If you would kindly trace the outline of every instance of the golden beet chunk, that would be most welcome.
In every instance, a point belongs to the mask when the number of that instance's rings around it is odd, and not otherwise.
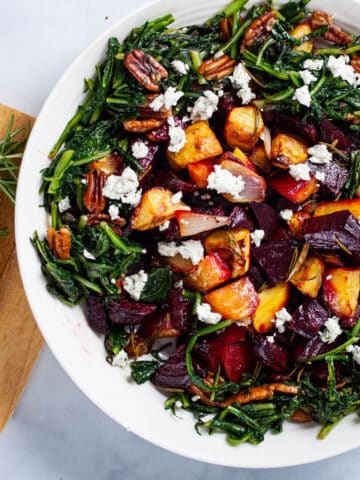
[[[290,295],[290,287],[288,283],[281,283],[276,286],[271,288],[267,288],[258,294],[259,299],[259,303],[253,317],[253,326],[257,332],[262,333],[270,331],[275,325],[275,314],[287,305]]]
[[[322,284],[322,280],[325,268],[324,262],[319,258],[315,256],[309,256],[304,262],[295,274],[291,277],[290,282],[299,290],[304,294],[312,298],[316,298],[318,295]]]

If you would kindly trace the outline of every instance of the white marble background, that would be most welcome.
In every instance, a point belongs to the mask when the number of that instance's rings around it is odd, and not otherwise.
[[[240,470],[213,466],[180,457],[158,448],[129,433],[97,409],[78,389],[64,373],[48,349],[44,347],[23,396],[13,417],[6,429],[0,435],[0,480],[149,480],[154,479],[195,480],[199,479],[286,480],[314,479],[319,480],[358,479],[360,467],[360,449],[356,450],[333,459],[301,467],[273,470]],[[64,69],[88,43],[118,18],[147,0],[0,0],[0,101],[31,114],[36,115],[54,83]]]

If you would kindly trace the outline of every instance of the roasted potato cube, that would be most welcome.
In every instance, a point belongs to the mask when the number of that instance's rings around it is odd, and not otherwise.
[[[302,228],[303,224],[306,219],[311,218],[311,215],[307,212],[306,212],[302,210],[301,211],[295,212],[287,223],[289,228],[294,234],[294,235],[298,237],[302,237]]]
[[[187,168],[188,168],[189,175],[192,181],[200,188],[207,188],[207,179],[210,174],[214,171],[214,166],[220,162],[218,159],[206,159],[208,160],[203,160],[199,162],[189,164]]]
[[[217,156],[223,153],[222,147],[215,134],[211,129],[207,121],[200,121],[188,126],[185,132],[186,138],[186,142],[183,148],[178,152],[171,152],[167,149],[167,158],[170,165],[175,172],[187,167],[189,164],[198,162],[202,160]]]
[[[265,173],[269,173],[270,171],[270,162],[266,153],[265,148],[263,143],[257,143],[251,152],[249,156],[250,160],[262,171]]]
[[[211,253],[203,258],[192,273],[184,279],[185,285],[190,288],[202,291],[208,291],[220,285],[226,281],[231,277],[231,271],[227,265],[217,253]]]
[[[209,303],[213,311],[221,314],[224,319],[231,319],[235,321],[244,320],[245,324],[257,308],[258,302],[258,296],[252,283],[248,277],[244,276],[237,280],[211,292],[204,296],[204,301]]]
[[[178,210],[190,210],[190,208],[180,201],[174,202],[173,199],[173,192],[162,187],[155,187],[146,191],[143,195],[139,204],[136,208],[131,219],[131,227],[135,230],[140,230],[142,231],[154,228],[175,217],[175,212]]]
[[[325,269],[323,280],[323,293],[325,302],[333,313],[335,315],[341,318],[351,318],[355,313],[357,307],[360,290],[360,269],[350,268]]]
[[[303,142],[289,135],[283,133],[279,133],[272,139],[271,146],[271,158],[273,165],[274,165],[280,168],[288,168],[288,166],[294,164],[303,163],[307,160],[308,156],[307,149],[307,145]]]
[[[248,229],[234,228],[236,229],[222,230],[218,230],[212,233],[205,239],[204,243],[205,249],[207,253],[217,252],[231,267],[231,277],[236,278],[245,274],[248,270],[250,266],[250,233]]]
[[[270,331],[275,325],[275,314],[287,305],[290,295],[290,288],[289,284],[284,282],[277,285],[277,286],[270,288],[264,290],[258,294],[259,299],[259,303],[253,317],[253,326],[257,332],[262,333]]]
[[[312,298],[316,298],[320,290],[322,283],[323,274],[325,269],[325,265],[323,261],[319,258],[314,256],[309,256],[304,262],[294,275],[291,277],[290,282],[299,290],[304,294]]]
[[[269,185],[278,193],[294,203],[300,204],[307,200],[310,196],[318,191],[317,181],[314,176],[308,181],[303,180],[297,181],[290,175],[286,172],[279,172],[272,176],[269,180]]]
[[[348,210],[357,220],[360,216],[360,198],[353,198],[355,199],[350,199],[335,201],[324,202],[318,205],[314,212],[314,216],[321,216],[330,214],[339,211]]]
[[[231,148],[237,147],[246,152],[251,151],[258,141],[264,128],[264,122],[260,111],[254,106],[245,106],[232,109],[228,115],[224,129],[224,136],[227,143]]]
[[[306,22],[304,22],[299,24],[290,32],[290,36],[291,36],[296,39],[300,39],[307,35],[311,33],[312,31],[310,24]],[[297,46],[294,46],[293,50],[300,52],[304,52],[311,53],[312,51],[313,45],[313,41],[312,40],[308,40]]]

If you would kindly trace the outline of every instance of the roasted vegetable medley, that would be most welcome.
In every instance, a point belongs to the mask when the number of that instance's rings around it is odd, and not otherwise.
[[[284,420],[320,423],[322,439],[347,414],[358,411],[360,402],[360,190],[360,42],[357,36],[342,30],[330,13],[312,10],[308,0],[291,1],[278,8],[271,1],[247,7],[247,0],[236,0],[202,25],[173,28],[171,13],[133,29],[122,43],[116,38],[109,39],[105,61],[97,67],[94,78],[85,80],[86,98],[51,151],[49,168],[42,172],[44,205],[51,219],[46,240],[34,234],[32,242],[38,252],[49,292],[70,306],[83,303],[89,327],[104,337],[107,360],[114,366],[130,366],[131,375],[138,385],[148,380],[167,395],[165,407],[176,413],[181,408],[194,413],[198,433],[224,431],[230,444],[262,442],[267,431],[280,432]]]

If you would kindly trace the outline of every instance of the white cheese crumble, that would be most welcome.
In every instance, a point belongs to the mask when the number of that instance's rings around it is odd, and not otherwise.
[[[177,59],[175,59],[170,63],[174,70],[181,75],[186,75],[189,70],[189,65],[182,61]]]
[[[308,154],[310,155],[309,160],[311,163],[318,164],[327,164],[332,161],[333,156],[332,154],[328,149],[326,145],[322,144],[318,144],[313,146],[308,149]]]
[[[144,142],[140,140],[132,144],[131,148],[132,154],[136,159],[140,159],[145,158],[149,151],[149,149],[148,145]]]
[[[179,152],[184,146],[186,142],[186,135],[184,129],[180,126],[175,125],[174,117],[170,116],[167,121],[169,127],[168,134],[170,139],[168,149],[171,152]]]
[[[296,181],[305,180],[303,181],[308,181],[311,179],[310,175],[310,171],[309,167],[307,163],[301,163],[299,164],[290,165],[289,168],[289,173]]]
[[[305,107],[310,107],[311,103],[311,97],[308,85],[303,85],[303,86],[296,89],[293,98],[293,100],[295,100],[302,105],[307,106]]]
[[[207,188],[215,190],[219,193],[224,193],[229,194],[234,197],[235,200],[241,200],[242,197],[239,195],[243,190],[245,186],[245,182],[243,180],[241,175],[237,176],[233,175],[229,170],[224,169],[219,165],[215,165],[214,170],[208,177],[207,182]]]
[[[264,230],[258,229],[257,229],[253,231],[255,232],[250,233],[250,235],[252,243],[254,243],[256,247],[259,247],[265,235],[265,234]]]
[[[159,231],[164,231],[168,229],[170,225],[170,220],[165,221],[163,224],[162,223],[159,227]]]
[[[280,333],[284,333],[285,331],[285,324],[291,321],[292,317],[289,313],[286,308],[282,308],[282,309],[275,313],[275,326],[279,332]]]
[[[232,85],[234,89],[238,89],[237,94],[238,97],[241,98],[243,105],[249,104],[252,100],[256,98],[256,96],[252,91],[249,85],[251,78],[246,69],[243,63],[238,63],[235,68],[231,77],[230,78]]]
[[[353,360],[358,364],[360,364],[360,346],[354,344],[352,352]]]
[[[326,280],[331,280],[333,277],[331,274],[326,276]]]
[[[180,280],[174,283],[174,288],[183,288],[183,280]]]
[[[91,260],[96,260],[96,257],[86,249],[83,250],[83,255],[86,259]]]
[[[61,199],[58,203],[58,209],[60,213],[63,213],[71,208],[71,206],[70,201],[68,196],[64,197],[66,198]]]
[[[115,200],[119,200],[123,203],[135,206],[140,202],[141,196],[141,189],[138,189],[139,183],[136,172],[129,167],[126,167],[123,172],[121,176],[115,175],[110,175],[107,179],[102,192],[105,197]]]
[[[317,171],[315,173],[315,178],[320,182],[324,182],[325,178],[326,177],[325,172]]]
[[[280,211],[280,215],[283,220],[288,221],[292,218],[293,214],[293,210],[289,209],[285,209]]]
[[[309,70],[303,70],[299,72],[299,73],[302,80],[305,85],[309,85],[313,82],[317,80],[317,77],[312,74]]]
[[[140,271],[134,274],[125,277],[123,284],[124,289],[134,300],[138,301],[145,286],[148,279],[148,275],[144,270],[140,270]]]
[[[194,266],[200,262],[204,255],[204,249],[201,241],[195,240],[188,240],[182,242],[178,245],[174,242],[158,242],[158,251],[160,255],[165,256],[172,257],[179,254],[185,259],[190,259]]]
[[[324,325],[326,329],[321,332],[319,332],[319,335],[321,339],[324,343],[331,343],[335,341],[338,336],[342,333],[342,330],[339,324],[339,318],[335,316],[328,318]]]
[[[119,218],[119,207],[117,205],[111,204],[108,209],[108,212],[110,216],[111,220],[115,220]]]
[[[217,109],[219,97],[210,90],[206,90],[203,95],[198,98],[194,104],[191,110],[191,118],[194,122],[202,120],[207,120],[211,118],[214,113]]]
[[[198,395],[194,395],[191,397],[191,401],[196,402],[199,400],[200,400],[201,397]]]
[[[269,343],[273,344],[275,341],[274,336],[267,336],[266,338]]]
[[[318,71],[322,69],[324,64],[324,61],[321,59],[308,59],[303,62],[303,68],[306,69],[314,71]]]
[[[128,364],[128,355],[126,351],[122,350],[120,350],[118,354],[114,356],[112,360],[112,364],[113,366],[117,366],[123,368],[125,368]]]
[[[335,78],[340,78],[352,85],[356,85],[356,76],[355,72],[353,68],[349,63],[350,58],[346,55],[341,55],[338,57],[331,55],[329,58],[327,66],[328,69]]]
[[[171,109],[171,107],[176,106],[179,100],[184,94],[182,91],[176,91],[176,87],[168,87],[166,91],[162,94],[158,95],[150,104],[150,108],[155,111],[160,111],[163,107],[166,109]]]
[[[214,324],[218,323],[221,319],[222,318],[221,314],[214,312],[212,312],[211,307],[208,303],[202,303],[198,304],[196,309],[196,313],[200,321],[201,321],[208,324]]]
[[[183,404],[181,401],[182,400],[176,400],[175,405],[174,403],[175,408],[179,408],[178,409],[182,408]]]
[[[178,192],[173,195],[172,194],[171,201],[174,205],[175,204],[179,203],[181,201],[183,194],[180,190],[179,192]]]

